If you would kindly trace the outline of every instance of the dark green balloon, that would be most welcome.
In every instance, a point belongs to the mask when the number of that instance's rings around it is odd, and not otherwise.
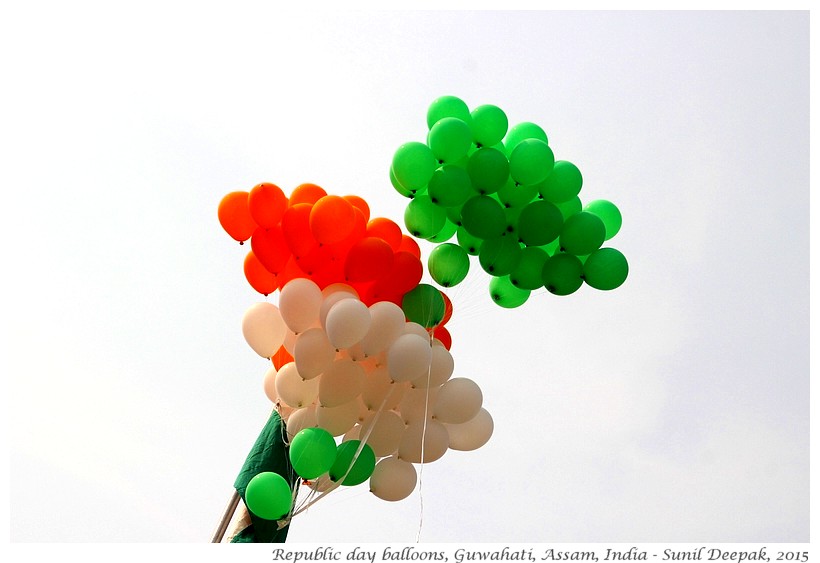
[[[586,211],[582,211],[570,217],[565,221],[559,239],[560,248],[567,253],[579,256],[587,255],[601,247],[604,241],[606,232],[604,224],[598,216]]]
[[[446,95],[438,98],[433,101],[428,108],[427,115],[427,125],[428,129],[432,128],[436,122],[445,117],[454,117],[460,119],[466,123],[470,124],[472,120],[469,109],[466,103],[458,97],[450,95]]]
[[[249,481],[245,491],[245,503],[249,511],[261,519],[270,520],[277,520],[287,515],[290,511],[293,499],[291,488],[286,479],[276,472],[260,472]]]
[[[538,195],[538,190],[537,185],[526,186],[518,184],[510,177],[505,185],[500,188],[496,194],[501,203],[506,207],[522,207],[535,199]]]
[[[507,152],[507,154],[511,154],[517,144],[526,139],[538,139],[548,144],[548,139],[546,134],[540,126],[531,122],[523,122],[517,124],[510,129],[503,142]]]
[[[447,218],[444,209],[434,204],[428,194],[422,194],[415,197],[409,202],[405,210],[404,217],[405,225],[409,233],[416,237],[426,239],[434,236],[438,234],[444,226]]]
[[[473,152],[469,159],[467,165],[467,171],[472,183],[473,189],[480,194],[492,194],[504,186],[510,176],[510,164],[506,156],[497,149],[490,147],[483,147]]]
[[[397,181],[408,191],[416,191],[425,187],[429,181],[438,165],[432,151],[426,144],[418,142],[409,142],[401,145],[394,154],[392,162],[392,170]]]
[[[527,301],[532,291],[514,286],[507,275],[501,277],[493,277],[489,284],[489,290],[491,298],[497,305],[506,308],[515,308],[520,306]]]
[[[558,253],[548,259],[545,263],[542,270],[542,281],[544,286],[550,293],[561,296],[568,295],[575,292],[580,288],[584,281],[582,277],[583,267],[581,262],[578,257],[571,254],[562,253]]]
[[[622,224],[622,217],[620,211],[616,205],[608,200],[598,199],[588,203],[583,209],[596,215],[603,221],[606,231],[605,240],[609,240],[619,232]]]
[[[455,234],[458,226],[447,218],[445,218],[444,224],[437,234],[426,238],[426,240],[436,243],[442,243],[447,241],[451,239]]]
[[[465,229],[472,235],[482,239],[486,239],[501,236],[506,230],[507,223],[504,209],[497,200],[487,195],[480,195],[470,198],[463,206],[461,212],[461,222]]]
[[[445,301],[440,291],[432,285],[421,283],[412,289],[403,296],[401,305],[406,317],[409,321],[415,322],[426,328],[432,328],[438,325],[443,319],[445,312]]]
[[[442,163],[455,163],[467,156],[468,151],[472,145],[472,132],[469,126],[463,120],[453,117],[445,117],[436,122],[429,131],[427,142],[435,157]]]
[[[582,203],[579,197],[575,195],[575,197],[567,201],[555,204],[557,208],[561,211],[564,221],[571,216],[582,211]]]
[[[361,442],[358,440],[351,440],[340,443],[336,452],[336,459],[329,471],[329,476],[331,480],[335,482],[343,479],[340,485],[347,486],[354,486],[365,482],[372,474],[374,470],[376,462],[375,454],[370,446],[365,444],[354,462],[354,456]]]
[[[479,254],[479,250],[484,240],[471,234],[462,226],[457,228],[456,235],[458,243],[469,255],[476,256]]]
[[[554,203],[561,203],[569,200],[578,195],[582,188],[583,180],[580,170],[572,163],[568,161],[560,160],[554,163],[552,171],[546,178],[544,182],[539,186],[541,195],[545,199]]]
[[[583,276],[587,284],[596,289],[603,290],[612,290],[623,284],[628,275],[628,264],[624,255],[616,249],[607,247],[598,249],[589,255],[583,265]]]
[[[528,246],[540,246],[548,243],[558,237],[562,230],[564,222],[561,212],[553,203],[543,200],[536,200],[525,205],[520,212],[517,229],[519,239]]]
[[[465,169],[459,166],[450,164],[445,164],[435,171],[428,184],[427,192],[435,204],[447,207],[462,206],[466,200],[474,194],[470,177]]]
[[[329,471],[335,460],[336,454],[336,443],[333,437],[327,430],[317,427],[309,427],[301,430],[292,438],[289,448],[289,456],[294,469],[299,476],[305,479],[314,479]]]
[[[526,247],[521,250],[519,263],[513,271],[509,274],[510,282],[516,287],[528,290],[534,290],[543,286],[543,282],[542,273],[544,264],[550,257],[545,250],[539,247]]]
[[[460,283],[468,275],[470,264],[469,255],[461,246],[451,243],[445,243],[439,245],[432,250],[428,258],[428,270],[432,278],[440,285],[444,287],[451,287]]]
[[[479,250],[479,262],[482,268],[491,275],[496,276],[504,276],[510,274],[518,265],[521,258],[521,246],[515,237],[511,236],[501,236],[484,240]]]
[[[525,185],[534,185],[545,180],[552,172],[555,161],[552,150],[546,142],[538,139],[526,139],[519,142],[511,152],[509,158],[509,174],[517,183]]]
[[[478,146],[493,146],[501,142],[507,132],[508,126],[508,119],[504,111],[495,105],[487,104],[478,106],[471,112],[473,140]]]

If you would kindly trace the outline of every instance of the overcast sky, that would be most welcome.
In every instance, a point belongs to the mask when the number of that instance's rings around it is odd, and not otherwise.
[[[260,383],[268,365],[242,339],[241,317],[261,296],[251,289],[241,272],[245,251],[221,230],[216,213],[221,196],[268,180],[289,192],[299,183],[314,182],[333,194],[362,196],[374,215],[401,221],[407,201],[390,186],[388,171],[394,150],[404,142],[425,140],[427,107],[438,95],[457,95],[471,107],[495,103],[513,123],[530,120],[544,127],[557,158],[574,162],[584,174],[583,200],[610,199],[623,211],[623,229],[611,242],[630,260],[626,285],[608,293],[585,288],[563,299],[540,290],[518,309],[502,309],[491,303],[480,271],[451,292],[454,375],[476,380],[496,424],[491,442],[475,452],[452,451],[423,469],[421,486],[406,500],[392,504],[373,497],[364,485],[338,490],[292,521],[288,542],[415,542],[523,542],[808,542],[809,526],[809,12],[293,12],[180,4],[111,6],[71,3],[5,8],[2,43],[10,79],[4,106],[4,359],[10,471],[10,538],[12,542],[208,542],[232,491],[232,483],[271,408]]]

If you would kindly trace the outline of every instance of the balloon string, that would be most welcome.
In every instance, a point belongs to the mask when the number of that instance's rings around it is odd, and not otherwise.
[[[419,471],[419,499],[420,503],[419,524],[416,536],[416,543],[419,543],[423,524],[423,517],[424,509],[422,485],[423,485],[422,479],[423,477],[425,456],[424,458],[425,448],[426,434],[428,423],[428,412],[429,406],[430,386],[432,367],[432,360],[428,366],[427,381],[425,392],[425,403],[421,442],[421,461]],[[430,339],[430,344],[432,349],[434,337],[431,330],[429,333]]]

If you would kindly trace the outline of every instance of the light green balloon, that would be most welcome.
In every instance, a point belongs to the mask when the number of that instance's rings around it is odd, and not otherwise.
[[[274,472],[261,472],[256,475],[248,482],[245,492],[245,503],[249,511],[258,517],[267,520],[278,520],[290,512],[293,497],[290,486],[284,477]]]
[[[521,122],[512,127],[507,134],[503,142],[507,152],[507,154],[511,154],[517,144],[526,139],[538,139],[548,144],[548,139],[544,130],[537,124],[530,122]]]
[[[593,288],[601,290],[612,290],[623,284],[628,275],[628,264],[624,255],[616,249],[607,247],[598,249],[589,255],[583,265],[583,274],[585,282]]]
[[[545,200],[536,200],[525,205],[521,210],[518,220],[517,232],[520,240],[528,246],[539,246],[549,243],[559,236],[562,230],[564,222],[561,212],[554,204]]]
[[[517,144],[510,154],[509,159],[509,174],[517,183],[525,185],[534,185],[545,180],[552,172],[555,161],[552,150],[546,142],[538,139],[524,139]]]
[[[471,113],[473,140],[479,146],[493,146],[501,142],[507,132],[508,126],[508,119],[504,111],[497,106],[489,104],[477,106]]]
[[[554,163],[552,171],[540,186],[540,192],[543,199],[557,204],[567,201],[578,195],[582,188],[583,180],[580,170],[570,161],[559,160]]]
[[[315,427],[301,429],[292,439],[289,448],[289,455],[293,468],[299,476],[305,479],[314,479],[327,472],[334,463],[336,455],[336,443],[332,435],[326,429]]]
[[[559,238],[560,248],[565,252],[579,256],[587,255],[601,247],[605,237],[606,232],[603,221],[596,215],[586,211],[582,211],[570,217],[565,221]]]
[[[484,240],[475,236],[468,232],[463,226],[459,226],[456,231],[456,235],[458,243],[465,251],[468,255],[475,256],[479,255],[479,250]]]
[[[561,211],[564,221],[571,216],[582,211],[582,203],[579,197],[575,195],[575,197],[571,199],[564,202],[556,203],[556,207]]]
[[[440,285],[444,287],[451,287],[456,285],[463,281],[469,272],[470,264],[469,256],[465,250],[459,245],[451,243],[445,243],[439,245],[432,250],[428,258],[428,270],[432,278]]]
[[[467,156],[468,151],[472,145],[472,132],[469,126],[463,120],[453,117],[445,117],[436,122],[429,131],[427,142],[435,157],[442,163],[455,163]]]
[[[401,307],[409,321],[415,322],[426,328],[432,328],[438,325],[444,317],[445,311],[445,301],[440,291],[432,285],[421,283],[409,291],[403,296]]]
[[[467,171],[472,183],[473,189],[480,194],[490,194],[498,191],[508,180],[510,176],[510,164],[507,158],[503,153],[492,147],[483,147],[473,152],[469,159],[467,165]]]
[[[392,185],[397,192],[401,195],[408,198],[412,198],[416,192],[412,190],[409,190],[399,183],[395,176],[392,166],[389,172],[389,177]]]
[[[506,308],[515,308],[520,306],[527,301],[532,291],[513,286],[508,276],[501,277],[493,277],[489,284],[489,290],[491,298],[497,305]]]
[[[456,165],[446,164],[436,169],[428,184],[427,191],[433,202],[440,206],[449,207],[461,206],[470,197],[474,195],[471,180],[465,168]]]
[[[341,442],[337,448],[336,459],[329,472],[329,476],[332,481],[336,482],[342,479],[341,486],[354,486],[365,482],[373,473],[376,462],[375,454],[370,446],[365,444],[354,462],[354,456],[361,442],[357,439]]]
[[[422,194],[415,197],[409,202],[405,210],[404,217],[405,225],[409,233],[416,237],[426,239],[434,236],[439,233],[444,226],[447,218],[444,209],[434,204],[428,194]]]
[[[451,239],[455,234],[458,226],[446,217],[444,224],[438,232],[434,235],[426,238],[426,240],[436,243],[442,243]]]
[[[479,250],[479,262],[482,268],[491,275],[496,276],[504,276],[510,274],[518,265],[521,258],[521,246],[515,237],[511,236],[501,236],[484,240]]]
[[[613,238],[620,230],[622,223],[622,217],[620,211],[616,205],[608,200],[598,199],[588,203],[583,209],[598,216],[603,221],[606,231],[605,241]]]
[[[487,195],[477,195],[466,201],[461,210],[461,222],[464,228],[472,235],[482,239],[486,239],[501,236],[506,230],[507,223],[503,207],[497,200]]]
[[[571,254],[562,253],[558,253],[549,258],[545,263],[542,270],[542,281],[544,286],[550,293],[561,296],[568,295],[576,291],[580,288],[584,281],[582,277],[583,267],[581,262],[578,257]]]
[[[534,200],[538,194],[538,185],[533,185],[527,186],[518,184],[510,177],[505,185],[500,188],[496,194],[501,203],[506,207],[521,207]]]
[[[446,95],[437,98],[432,102],[428,108],[427,115],[427,125],[428,129],[432,128],[436,122],[445,117],[454,117],[460,119],[466,123],[470,124],[472,120],[469,109],[466,103],[458,97],[450,95]]]
[[[550,256],[546,251],[539,247],[526,247],[521,250],[519,263],[509,275],[510,281],[514,286],[522,289],[533,290],[537,289],[543,286],[542,275],[543,266]]]
[[[396,180],[408,191],[414,192],[426,187],[438,164],[432,151],[426,144],[419,142],[409,142],[403,144],[395,151],[392,162],[392,170]]]

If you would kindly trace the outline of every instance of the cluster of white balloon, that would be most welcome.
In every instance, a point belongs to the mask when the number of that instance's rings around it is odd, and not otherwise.
[[[309,278],[294,278],[281,289],[278,305],[261,301],[247,309],[241,326],[246,341],[257,354],[268,359],[284,349],[292,360],[269,368],[264,377],[264,392],[279,408],[291,439],[303,428],[322,427],[339,441],[357,440],[371,447],[378,461],[369,479],[370,492],[383,500],[398,501],[412,494],[418,480],[414,464],[438,461],[449,449],[467,451],[478,449],[488,441],[493,431],[493,418],[483,406],[483,394],[474,380],[453,376],[454,360],[448,349],[419,323],[408,321],[402,308],[390,300],[365,305],[351,286],[339,282],[322,289]],[[308,483],[318,492],[338,485],[324,475]]]

